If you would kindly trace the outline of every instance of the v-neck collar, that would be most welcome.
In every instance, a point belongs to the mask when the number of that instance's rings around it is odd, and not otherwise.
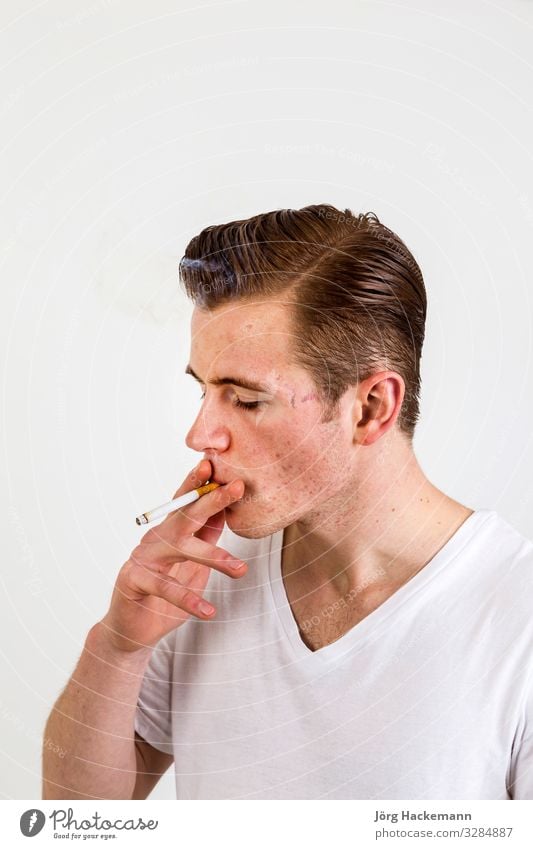
[[[299,660],[303,660],[315,666],[327,665],[339,660],[353,648],[364,643],[372,636],[376,639],[391,617],[398,612],[419,592],[435,579],[444,567],[460,553],[477,531],[496,512],[485,508],[474,510],[452,536],[427,564],[374,610],[337,640],[315,651],[311,650],[302,640],[288,600],[281,572],[283,529],[270,536],[268,551],[269,575],[272,594],[275,608],[293,654]]]

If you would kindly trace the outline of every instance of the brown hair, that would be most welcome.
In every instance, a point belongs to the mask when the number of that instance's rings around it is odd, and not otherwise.
[[[212,309],[233,299],[265,299],[282,294],[290,309],[290,321],[295,334],[294,362],[310,371],[326,410],[324,422],[334,417],[339,399],[349,387],[382,369],[396,371],[404,378],[406,391],[396,425],[411,441],[419,414],[420,366],[427,306],[425,286],[420,268],[404,243],[371,212],[355,216],[348,208],[342,212],[327,203],[296,209],[281,209],[257,215],[247,219],[207,227],[190,241],[179,265],[180,280],[188,296],[201,308]]]

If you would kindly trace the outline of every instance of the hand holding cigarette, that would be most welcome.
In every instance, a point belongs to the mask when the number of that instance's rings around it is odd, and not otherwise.
[[[191,491],[160,506],[142,514],[136,518],[136,523],[139,525],[150,523],[156,519],[166,515],[171,512],[181,508],[193,502],[203,495],[210,491],[219,487],[220,485],[216,483],[210,483],[200,487],[196,488]]]
[[[119,572],[113,592],[110,607],[103,619],[109,639],[115,648],[128,652],[151,648],[165,635],[181,625],[192,615],[202,619],[212,618],[216,610],[202,598],[212,567],[233,578],[241,577],[247,573],[247,564],[234,559],[231,554],[215,545],[224,527],[224,508],[243,496],[244,484],[238,479],[215,488],[198,486],[208,481],[212,472],[210,461],[204,460],[187,477],[170,502],[157,509],[168,513],[165,519],[146,533]],[[191,501],[180,509],[170,506],[186,493]],[[194,491],[198,488],[206,492],[199,497]],[[153,521],[155,511],[150,511],[148,520]]]

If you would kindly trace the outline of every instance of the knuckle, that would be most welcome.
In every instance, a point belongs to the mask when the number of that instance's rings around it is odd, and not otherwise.
[[[144,558],[140,558],[133,561],[131,567],[131,573],[138,578],[144,576],[149,575],[152,571],[155,565],[149,560],[145,556]]]
[[[158,597],[170,601],[171,603],[175,603],[174,582],[163,574],[153,574],[150,578],[148,583],[149,585],[149,592]]]
[[[158,572],[153,574],[152,579],[154,585],[161,594],[167,593],[169,589],[169,585],[173,585],[174,581],[170,577],[163,573]]]
[[[233,497],[228,493],[228,489],[226,485],[220,487],[214,491],[215,499],[217,503],[222,503]]]
[[[130,560],[136,563],[141,561],[145,553],[145,549],[142,544],[138,544],[132,551],[130,555]]]
[[[187,553],[186,549],[187,545],[187,537],[179,536],[172,542],[171,547],[171,551],[172,555],[177,554],[178,556],[187,557]]]
[[[195,608],[198,602],[198,598],[195,593],[189,590],[181,591],[180,604],[181,604],[190,609]]]
[[[131,578],[132,570],[134,565],[129,559],[121,568],[117,577],[117,581],[129,581]]]
[[[126,568],[125,576],[129,583],[140,586],[142,582],[144,585],[144,580],[146,573],[146,568],[136,563],[132,563]]]
[[[225,561],[226,557],[224,551],[215,547],[210,546],[205,548],[203,553],[205,561],[209,561],[209,565],[218,567]]]
[[[242,561],[230,554],[226,553],[218,556],[217,560],[219,564],[224,566],[226,568],[233,570],[239,566]]]

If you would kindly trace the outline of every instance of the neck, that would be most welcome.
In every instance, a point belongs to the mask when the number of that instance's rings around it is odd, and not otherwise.
[[[286,528],[283,537],[282,576],[301,592],[315,593],[322,599],[335,599],[371,588],[371,592],[387,590],[400,585],[428,562],[455,532],[473,511],[445,495],[429,481],[421,469],[409,443],[401,436],[392,436],[390,442],[380,447],[379,442],[360,450],[358,468],[347,471],[339,489],[318,507]]]

